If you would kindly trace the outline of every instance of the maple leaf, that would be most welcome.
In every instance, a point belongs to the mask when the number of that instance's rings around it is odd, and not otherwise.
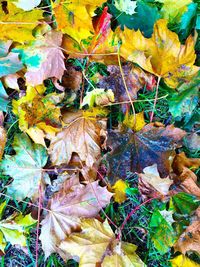
[[[112,266],[120,266],[129,267],[131,266],[144,267],[144,263],[140,259],[135,252],[137,247],[133,244],[122,242],[117,242],[110,226],[106,220],[104,223],[102,223],[95,219],[86,219],[81,221],[82,232],[76,234],[76,233],[71,234],[66,240],[62,241],[59,247],[64,251],[71,254],[71,255],[79,258],[79,266],[83,267],[87,266],[94,267],[101,264],[101,266],[105,267]],[[120,265],[116,265],[116,261],[120,263]],[[115,265],[111,264],[115,263]]]
[[[39,184],[45,183],[49,183],[49,178],[47,174],[43,172],[42,168],[47,162],[48,157],[46,150],[43,146],[36,144],[32,144],[29,138],[24,134],[17,134],[14,139],[13,146],[16,152],[15,156],[5,155],[5,157],[1,163],[1,168],[4,174],[8,175],[15,179],[13,181],[7,188],[7,194],[10,195],[18,200],[21,200],[27,197],[33,198],[37,195],[38,191]]]
[[[185,45],[181,45],[178,38],[178,35],[167,28],[167,20],[161,19],[155,23],[154,27],[154,31],[152,37],[148,39],[143,36],[139,30],[136,32],[126,28],[123,33],[119,31],[119,35],[122,40],[122,44],[120,48],[120,55],[125,58],[125,59],[136,63],[145,70],[156,75],[156,76],[164,78],[165,83],[172,88],[176,88],[181,82],[190,80],[198,71],[200,67],[194,66],[196,56],[194,48],[195,42],[193,37],[189,36],[185,43]]]
[[[49,151],[51,158],[52,164],[58,165],[64,163],[69,163],[73,152],[77,153],[82,161],[85,162],[88,167],[92,167],[95,161],[99,159],[101,152],[100,145],[101,147],[101,134],[102,126],[98,122],[98,121],[92,113],[89,117],[85,112],[80,111],[78,112],[68,112],[63,116],[63,120],[68,126],[58,133],[55,138],[52,139],[50,146]]]
[[[45,146],[44,137],[48,134],[52,136],[58,131],[61,126],[60,118],[61,114],[60,112],[60,108],[55,105],[60,102],[64,95],[55,93],[49,94],[45,96],[43,95],[46,89],[43,85],[34,87],[28,86],[26,91],[26,95],[22,97],[18,100],[13,100],[13,113],[19,116],[19,126],[22,131],[28,133],[30,137],[35,141],[33,142],[39,143]]]
[[[54,77],[60,80],[64,73],[65,67],[64,60],[64,56],[60,48],[62,41],[62,33],[51,30],[44,35],[37,36],[37,39],[31,43],[27,45],[21,46],[16,47],[13,51],[19,53],[21,57],[22,62],[26,65],[27,69],[25,76],[27,84],[33,86],[43,84],[43,81],[48,78]]]
[[[130,96],[132,100],[136,99],[137,97],[137,93],[141,88],[145,87],[149,90],[153,89],[155,85],[155,80],[154,76],[146,73],[140,68],[136,67],[131,64],[127,64],[123,66],[122,67],[122,68],[127,88]],[[119,66],[111,65],[110,64],[107,68],[109,75],[105,77],[100,77],[100,79],[98,83],[98,87],[109,89],[113,91],[115,97],[115,101],[117,102],[130,101],[129,97],[127,94],[122,77],[122,75]]]
[[[3,122],[4,120],[3,113],[4,112],[0,111],[0,161],[1,161],[4,151],[4,150],[6,143],[7,139],[7,135],[5,129],[3,127]]]
[[[186,134],[182,129],[176,128],[172,125],[167,126],[166,128],[162,126],[158,127],[155,127],[154,124],[147,124],[142,130],[136,133],[130,132],[124,134],[116,131],[110,131],[108,135],[107,146],[111,148],[111,152],[106,155],[106,159],[109,165],[108,168],[108,175],[111,183],[115,182],[115,177],[125,178],[128,172],[136,172],[141,173],[144,168],[156,163],[161,177],[168,177],[171,163],[168,157],[176,155],[174,149],[179,146],[181,140]]]
[[[157,164],[154,164],[154,165],[144,168],[142,173],[139,174],[139,183],[138,187],[141,193],[144,198],[149,197],[154,197],[152,196],[157,192],[163,196],[167,195],[169,191],[169,187],[173,184],[173,181],[168,178],[170,177],[165,178],[161,178],[157,169]]]
[[[26,235],[29,231],[29,227],[35,224],[37,222],[31,217],[31,213],[24,216],[20,213],[15,212],[7,218],[2,220],[2,217],[5,209],[6,203],[7,202],[3,202],[0,206],[0,251],[1,249],[4,253],[4,250],[7,244],[7,242],[9,242],[13,245],[19,245],[25,247],[27,243],[26,242]]]
[[[14,3],[12,4],[14,4],[19,8],[24,9],[22,10],[28,11],[33,9],[38,6],[41,2],[41,0],[29,0],[28,2],[25,0],[12,0],[10,1]]]
[[[8,13],[4,12],[3,7],[3,5],[0,6],[0,21],[4,24],[1,24],[1,28],[0,37],[1,40],[12,40],[17,42],[22,43],[32,40],[34,40],[34,37],[32,33],[33,29],[38,25],[39,21],[39,20],[43,18],[43,11],[41,10],[24,11],[23,9],[17,8],[14,4],[9,1],[8,0],[6,10],[7,8]]]
[[[199,267],[199,265],[200,264],[196,263],[189,258],[183,255],[178,255],[180,256],[177,256],[171,260],[170,260],[172,264],[172,267],[190,267],[188,266],[193,267]]]
[[[61,241],[65,239],[67,235],[68,235],[75,230],[80,229],[80,218],[88,218],[96,216],[100,210],[108,204],[109,204],[112,194],[107,191],[106,187],[101,187],[98,185],[98,181],[96,181],[86,185],[86,186],[79,183],[79,179],[77,175],[73,175],[71,178],[65,181],[60,191],[54,195],[52,199],[49,201],[48,206],[50,211],[42,222],[42,225],[40,239],[42,242],[43,249],[45,252],[45,257],[47,257],[53,252],[57,251],[57,247]],[[48,243],[47,240],[47,235],[48,237]]]
[[[65,2],[58,0],[52,4],[54,14],[56,19],[58,30],[60,30],[64,33],[66,33],[74,39],[75,39],[79,44],[82,39],[86,39],[93,34],[90,33],[94,32],[94,29],[92,23],[92,17],[94,16],[94,12],[97,7],[101,5],[104,1],[104,0],[91,1],[85,0],[80,3],[76,1]]]
[[[163,17],[171,23],[175,23],[179,22],[182,15],[186,12],[188,8],[187,6],[191,3],[192,3],[192,0],[180,0],[176,2],[173,0],[157,0],[157,2],[163,3],[163,7],[161,9],[161,13]]]
[[[107,12],[108,7],[104,7],[103,11],[101,15],[98,19],[94,20],[93,25],[94,31],[92,35],[86,40],[85,39],[79,42],[67,35],[64,36],[62,46],[66,51],[66,53],[70,55],[70,57],[79,57],[77,58],[88,56],[91,61],[96,61],[100,62],[107,63],[115,61],[117,64],[117,58],[116,53],[117,55],[118,40],[115,34],[111,29],[110,25],[110,21],[112,16]]]

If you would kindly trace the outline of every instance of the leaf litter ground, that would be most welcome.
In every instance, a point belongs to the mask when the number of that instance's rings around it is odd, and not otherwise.
[[[0,51],[2,69],[1,74],[0,114],[1,132],[0,154],[2,158],[1,167],[0,245],[2,266],[84,266],[88,263],[92,266],[162,266],[199,266],[199,228],[199,206],[200,190],[198,185],[199,165],[199,106],[198,102],[199,74],[198,46],[199,42],[199,10],[198,1],[181,1],[175,5],[172,1],[96,1],[65,2],[59,1],[31,1],[28,6],[24,1],[3,1],[0,16],[4,24],[0,38],[1,42]],[[6,65],[5,60],[10,60],[10,65]],[[89,244],[92,254],[86,248]],[[145,18],[148,12],[148,24]]]

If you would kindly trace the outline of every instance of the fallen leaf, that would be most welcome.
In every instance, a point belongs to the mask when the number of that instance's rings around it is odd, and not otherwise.
[[[6,154],[1,163],[1,168],[4,174],[11,176],[14,180],[11,184],[7,186],[7,194],[17,199],[18,200],[22,200],[27,197],[34,198],[38,193],[38,189],[40,184],[48,183],[49,179],[48,175],[44,172],[42,168],[46,165],[48,157],[46,151],[46,150],[43,146],[36,144],[32,144],[29,138],[24,134],[17,134],[14,139],[13,146],[14,150],[16,151],[16,155],[12,156]]]
[[[197,133],[193,133],[191,134],[186,137],[185,136],[184,142],[187,147],[188,148],[192,151],[200,150],[200,135],[196,134]]]
[[[18,83],[18,79],[20,78],[19,74],[15,73],[16,74],[10,74],[4,77],[2,78],[4,79],[2,79],[5,86],[9,88],[14,89],[18,91],[20,91],[19,85]]]
[[[20,213],[15,212],[7,218],[0,221],[0,248],[4,253],[4,250],[7,244],[7,242],[9,242],[13,245],[19,245],[23,247],[27,245],[26,239],[26,235],[29,231],[30,226],[35,224],[36,220],[33,219],[30,214],[28,214],[24,216]],[[3,202],[0,206],[0,210],[1,212],[0,217],[2,217],[4,210],[6,202]]]
[[[66,67],[66,71],[65,69],[64,74],[61,81],[61,86],[62,86],[66,89],[72,90],[74,91],[78,91],[80,89],[82,81],[83,74],[82,73],[80,70],[76,69],[76,67],[72,65],[67,65]]]
[[[169,248],[173,246],[176,240],[176,234],[172,226],[171,225],[171,221],[167,221],[165,215],[164,217],[160,210],[155,210],[157,211],[154,211],[149,225],[151,229],[151,237],[155,247],[161,254],[165,254],[169,249]]]
[[[80,184],[79,180],[77,175],[73,175],[71,178],[65,181],[60,191],[54,195],[52,199],[49,201],[48,206],[50,211],[42,222],[42,225],[40,239],[42,242],[42,246],[45,253],[45,257],[47,257],[53,252],[60,251],[57,248],[62,240],[63,241],[70,233],[81,228],[80,218],[88,218],[95,217],[102,208],[109,204],[112,194],[107,191],[106,187],[101,187],[98,185],[98,181],[93,182],[86,185]],[[46,240],[48,235],[48,241]]]
[[[8,97],[8,96],[1,81],[0,82],[0,111],[7,111],[7,106],[9,102]]]
[[[58,165],[64,163],[69,163],[73,152],[77,153],[82,161],[89,167],[92,167],[95,162],[99,159],[101,152],[101,132],[102,126],[98,123],[98,119],[93,116],[87,116],[87,114],[81,111],[77,112],[67,112],[63,117],[63,121],[69,125],[65,128],[53,138],[50,145],[49,152],[53,164]]]
[[[127,172],[136,172],[141,173],[144,168],[156,163],[161,177],[167,177],[169,174],[171,163],[169,157],[175,156],[175,152],[174,149],[180,145],[182,139],[186,134],[182,129],[176,128],[172,125],[165,127],[161,126],[159,127],[155,127],[154,124],[147,124],[142,130],[136,133],[130,132],[126,133],[122,133],[117,131],[110,131],[108,135],[107,146],[111,148],[111,152],[107,153],[106,158],[108,165],[108,174],[110,183],[113,184],[115,181],[115,177],[125,178],[127,176]]]
[[[54,136],[56,131],[57,133],[62,125],[61,126],[60,116],[61,118],[60,107],[55,106],[62,100],[64,95],[55,93],[44,95],[46,89],[43,85],[34,87],[28,86],[26,91],[26,95],[22,97],[18,100],[13,100],[12,105],[13,103],[13,113],[19,117],[19,126],[22,131],[28,133],[30,137],[35,141],[33,142],[39,143],[45,146],[44,137],[48,134]]]
[[[114,195],[113,197],[115,201],[116,202],[120,204],[124,202],[125,201],[127,197],[126,196],[126,190],[128,187],[127,183],[120,179],[118,180],[117,180],[115,184],[112,187],[113,192],[114,190]]]
[[[188,7],[187,6],[193,1],[191,0],[180,0],[176,2],[172,0],[157,0],[157,2],[163,3],[163,5],[161,9],[161,13],[163,17],[171,23],[176,23],[180,21],[182,15],[187,11]]]
[[[82,232],[78,233],[74,233],[65,240],[61,242],[59,248],[69,253],[74,257],[79,259],[79,266],[81,267],[88,266],[93,267],[97,266],[101,264],[103,267],[112,266],[122,266],[127,267],[131,266],[144,267],[144,263],[140,259],[135,252],[137,247],[132,244],[127,243],[123,242],[121,243],[116,241],[115,236],[112,230],[107,221],[102,223],[95,219],[86,219],[81,221]],[[123,264],[121,265],[116,265],[116,259]]]
[[[141,88],[145,87],[149,89],[153,89],[155,85],[155,80],[154,76],[146,73],[141,69],[132,65],[133,64],[127,64],[122,67],[122,68],[127,88],[130,96],[132,100],[136,99],[137,97],[137,93]],[[119,66],[111,65],[110,64],[107,68],[108,73],[109,71],[109,76],[102,77],[99,81],[98,86],[99,87],[112,90],[114,94],[116,103],[117,102],[130,101],[129,97],[127,94],[122,77]]]
[[[86,39],[93,34],[90,33],[94,32],[94,29],[92,23],[92,18],[95,14],[94,15],[94,10],[104,2],[104,0],[98,0],[94,2],[95,1],[87,0],[83,1],[80,3],[76,3],[78,2],[74,1],[63,3],[62,1],[58,0],[56,2],[52,4],[54,14],[56,19],[58,30],[60,30],[64,33],[66,33],[74,39],[75,39],[79,44],[82,39]]]
[[[130,0],[124,0],[126,1],[120,0],[115,0],[114,3],[115,7],[122,13],[124,13],[124,12],[130,15],[132,15],[136,12],[135,9],[136,9],[136,5],[137,3]]]
[[[196,58],[195,50],[194,49],[195,41],[193,37],[189,36],[185,43],[185,45],[181,45],[177,34],[171,31],[167,27],[167,20],[161,19],[155,23],[154,27],[154,31],[152,37],[148,39],[143,36],[140,31],[135,32],[126,28],[123,32],[119,31],[119,35],[122,41],[122,44],[120,48],[120,55],[127,60],[137,63],[141,67],[148,72],[156,75],[156,76],[164,78],[165,83],[170,87],[175,88],[182,82],[190,80],[199,70],[199,67],[193,65]]]
[[[27,45],[21,46],[16,47],[13,51],[19,53],[21,57],[22,62],[26,65],[27,69],[25,76],[27,84],[33,86],[43,84],[44,80],[49,78],[54,77],[61,80],[65,70],[64,57],[63,53],[60,48],[62,41],[62,33],[58,32],[52,30],[48,32],[43,36],[43,35],[38,36],[36,40],[31,43]]]
[[[10,1],[19,8],[20,8],[26,11],[29,11],[33,9],[38,6],[41,2],[41,0],[29,0],[28,2],[25,0],[12,0]]]
[[[199,267],[200,265],[197,263],[193,261],[189,258],[183,255],[178,255],[180,256],[177,256],[171,260],[172,266],[173,267]]]
[[[168,194],[170,186],[173,184],[173,180],[170,180],[169,177],[165,178],[160,178],[160,176],[157,168],[157,164],[154,164],[154,165],[147,167],[144,168],[142,173],[139,174],[139,182],[138,187],[140,191],[140,192],[144,198],[149,197],[153,197],[154,194],[157,193],[161,194],[161,196],[165,196]]]
[[[194,221],[191,225],[188,226],[184,232],[179,238],[175,245],[174,246],[175,251],[179,251],[183,254],[184,254],[188,251],[192,251],[197,253],[200,254],[200,224],[199,219],[198,221]]]
[[[7,7],[8,13],[6,14],[3,9],[3,5],[0,6],[0,21],[4,23],[1,26],[0,39],[3,40],[7,41],[8,40],[12,40],[17,42],[22,43],[29,41],[34,40],[34,37],[32,32],[34,28],[38,25],[39,21],[39,20],[43,18],[43,11],[38,9],[37,11],[36,9],[29,11],[24,11],[23,9],[17,8],[14,4],[9,1],[7,1]]]
[[[90,108],[94,107],[95,105],[99,106],[104,105],[108,105],[110,103],[114,102],[114,95],[111,89],[108,89],[108,90],[97,88],[99,89],[94,89],[91,91],[86,93],[86,95],[83,99],[83,101],[80,106],[80,108],[81,108],[86,105]]]
[[[136,132],[140,131],[146,124],[145,120],[144,119],[144,112],[141,112],[136,114],[132,114],[130,115],[127,111],[124,119],[123,124],[124,125],[129,128]]]

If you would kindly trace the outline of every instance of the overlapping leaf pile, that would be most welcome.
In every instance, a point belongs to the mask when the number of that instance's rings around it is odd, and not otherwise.
[[[198,132],[200,114],[198,107],[200,78],[199,73],[199,41],[200,19],[198,1],[186,0],[175,1],[169,0],[159,0],[155,1],[139,0],[93,1],[89,0],[73,1],[10,0],[0,2],[0,152],[1,185],[0,226],[0,247],[2,255],[7,253],[10,245],[25,249],[30,230],[36,228],[36,266],[43,266],[37,254],[44,252],[45,260],[55,252],[65,261],[72,260],[79,262],[79,266],[125,267],[134,266],[166,266],[149,260],[147,248],[145,257],[134,238],[127,237],[134,227],[138,228],[143,233],[141,238],[145,244],[147,235],[155,251],[160,255],[169,255],[167,266],[199,266],[196,262],[200,252],[200,190],[196,173],[200,165],[198,154],[200,143]],[[144,215],[146,226],[130,224],[133,214],[145,205],[149,208],[149,216]],[[111,216],[110,209],[117,213],[115,206],[124,208],[124,202],[127,208],[124,217],[116,221],[116,215]],[[165,99],[167,107],[162,106],[157,110],[158,99]],[[193,151],[193,157],[189,157],[184,151]],[[159,98],[160,90],[168,94]],[[163,114],[162,107],[168,119],[162,119]],[[129,177],[136,174],[134,183]],[[38,252],[39,241],[42,245],[42,250]],[[17,202],[18,211],[12,211]],[[21,208],[22,203],[31,205]],[[37,216],[34,215],[37,207]]]

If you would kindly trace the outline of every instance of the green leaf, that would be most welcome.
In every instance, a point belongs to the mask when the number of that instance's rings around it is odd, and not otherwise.
[[[0,219],[2,219],[3,213],[6,205],[6,201],[4,201],[4,202],[0,204]]]
[[[138,29],[142,31],[145,37],[149,37],[152,36],[154,23],[160,18],[160,15],[156,6],[151,6],[148,4],[142,1],[138,2],[137,3],[136,11],[137,12],[132,15],[126,14],[124,11],[123,13],[119,10],[113,5],[109,4],[110,11],[113,15],[118,23],[123,29],[125,25],[127,27],[130,29],[138,30]]]
[[[11,215],[11,216],[4,220],[0,221],[0,248],[3,252],[4,251],[6,244],[6,242],[10,242],[13,246],[14,245],[26,246],[26,234],[28,233],[29,229],[32,225],[36,223],[36,220],[33,219],[30,214],[24,216],[21,214],[15,213]]]
[[[9,103],[8,98],[8,96],[1,81],[0,82],[0,111],[6,111],[7,109],[7,104]]]
[[[182,15],[179,28],[179,35],[182,39],[186,39],[190,32],[191,32],[193,25],[193,21],[196,15],[198,5],[196,3],[192,3],[188,5],[188,10]]]
[[[173,116],[176,120],[180,120],[182,117],[187,115],[187,120],[189,120],[192,115],[192,113],[196,107],[198,103],[199,95],[200,75],[200,72],[197,77],[196,77],[189,83],[185,83],[181,85],[178,89],[179,92],[174,94],[173,95],[169,101],[169,110]]]
[[[26,197],[32,197],[37,195],[39,184],[46,181],[48,182],[49,176],[45,173],[44,173],[42,168],[46,163],[48,158],[46,150],[42,145],[36,144],[32,144],[32,143],[26,134],[17,134],[14,139],[13,147],[17,154],[13,156],[6,155],[4,159],[1,164],[1,168],[5,174],[10,176],[15,179],[8,187],[7,193],[18,200],[22,200]]]
[[[170,222],[167,221],[165,216],[160,213],[163,211],[156,210],[153,214],[149,225],[151,229],[151,238],[153,242],[155,247],[161,254],[165,254],[169,249],[171,247],[172,247],[176,240],[176,234]]]
[[[182,192],[177,194],[172,197],[171,196],[170,203],[170,209],[172,209],[176,212],[182,214],[186,214],[190,215],[191,213],[197,209],[200,203],[195,196]]]

